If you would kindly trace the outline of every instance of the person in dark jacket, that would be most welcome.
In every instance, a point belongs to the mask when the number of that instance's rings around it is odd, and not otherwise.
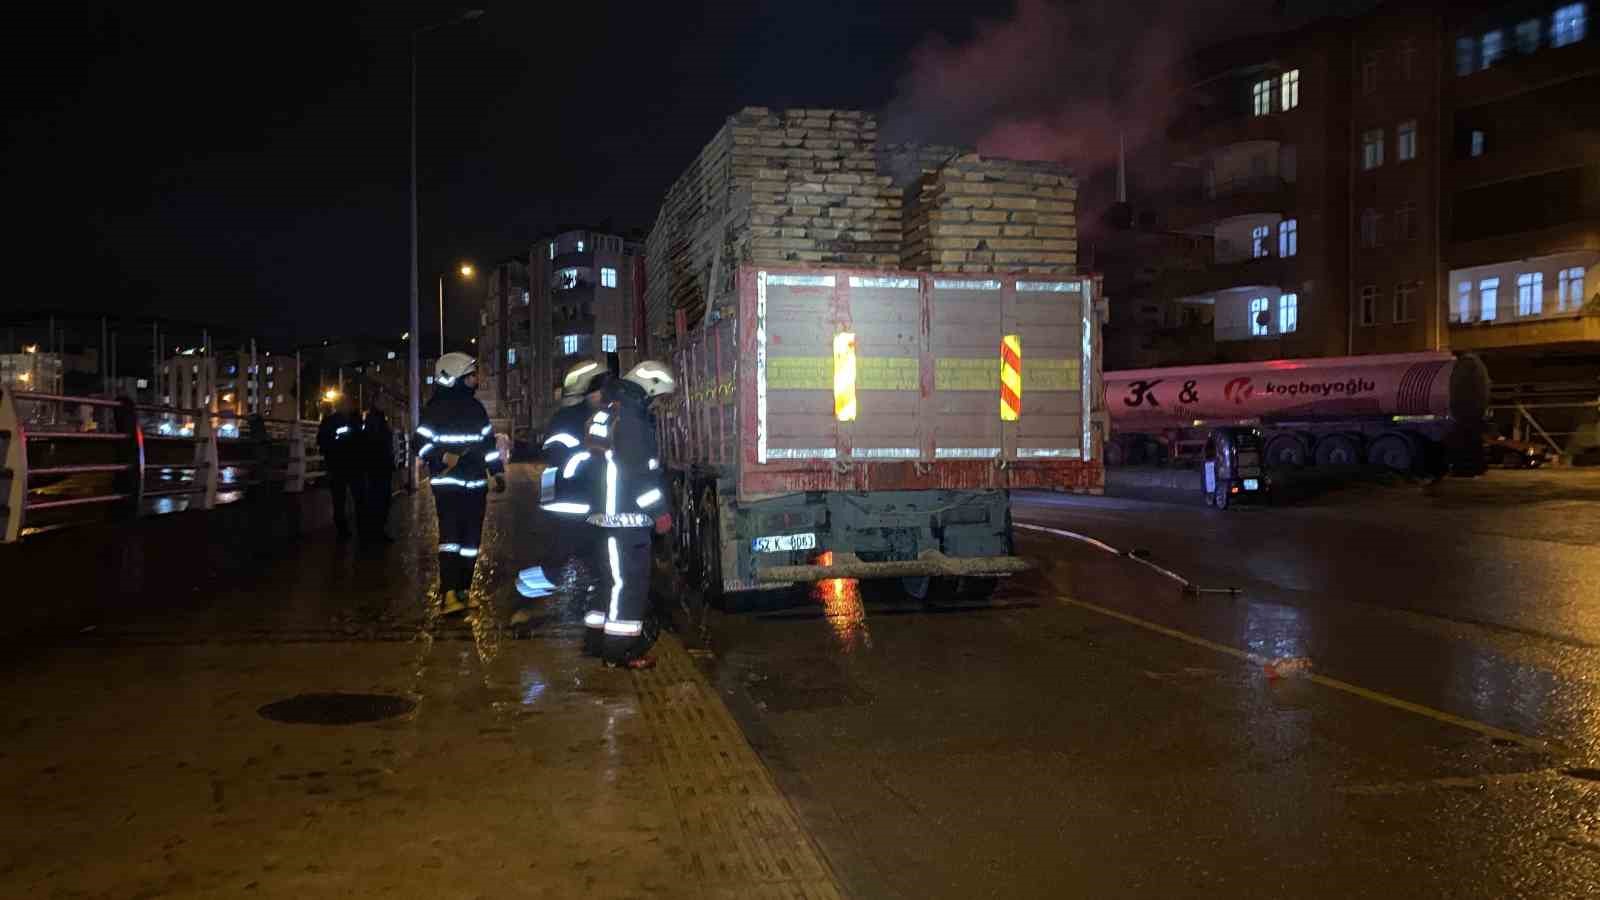
[[[365,494],[360,462],[360,439],[361,417],[356,398],[345,394],[339,409],[324,417],[318,429],[318,443],[328,476],[333,506],[333,519],[340,541],[352,536],[347,512],[347,504],[353,502],[359,524]]]
[[[485,407],[473,395],[477,387],[476,360],[464,353],[448,353],[437,361],[435,380],[437,390],[422,411],[417,428],[418,458],[426,466],[438,516],[438,545],[441,611],[447,616],[480,605],[469,589],[477,560],[490,480],[498,494],[505,490],[504,466]]]
[[[606,387],[605,403],[593,413],[585,432],[586,446],[603,473],[596,480],[587,522],[604,530],[593,565],[600,575],[595,607],[586,616],[586,626],[599,621],[604,635],[601,653],[607,665],[646,669],[655,663],[647,654],[656,639],[657,627],[650,610],[651,530],[664,535],[672,525],[667,482],[660,461],[652,402],[676,389],[675,379],[666,364],[646,360]]]
[[[381,396],[375,395],[363,420],[361,435],[361,452],[363,475],[365,482],[365,519],[362,524],[362,540],[387,543],[393,541],[387,530],[393,486],[393,473],[395,469],[393,434],[384,409]]]

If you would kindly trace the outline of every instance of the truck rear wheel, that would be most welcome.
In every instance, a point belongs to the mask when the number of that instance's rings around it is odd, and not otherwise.
[[[1298,435],[1287,433],[1279,433],[1267,441],[1265,452],[1266,461],[1269,466],[1286,467],[1304,467],[1310,458],[1307,442]]]
[[[1417,457],[1411,441],[1401,434],[1385,434],[1373,442],[1368,451],[1368,463],[1375,465],[1380,465],[1397,472],[1408,473],[1414,470]]]
[[[1357,440],[1345,434],[1333,434],[1325,436],[1318,441],[1315,452],[1315,458],[1317,466],[1359,465],[1363,460]]]

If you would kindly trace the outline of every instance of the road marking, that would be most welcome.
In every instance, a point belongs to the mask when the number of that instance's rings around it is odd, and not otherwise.
[[[1512,742],[1529,749],[1544,753],[1556,753],[1556,748],[1546,741],[1489,725],[1323,675],[1311,673],[1305,680],[1377,703],[1476,732],[1491,738]],[[1135,616],[1085,601],[1060,595],[1056,598],[1064,603],[1092,611],[1170,638],[1215,651],[1255,665],[1264,665],[1270,661],[1265,657],[1181,631]]]
[[[1452,776],[1404,782],[1395,782],[1345,786],[1335,789],[1340,793],[1352,796],[1395,796],[1439,790],[1482,790],[1505,784],[1514,784],[1522,782],[1559,781],[1564,774],[1561,768],[1544,768],[1530,771],[1472,776]]]

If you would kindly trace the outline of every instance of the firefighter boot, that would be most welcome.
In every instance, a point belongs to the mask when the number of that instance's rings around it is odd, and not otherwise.
[[[450,590],[445,592],[440,602],[440,615],[449,616],[468,610],[468,605],[462,602],[456,591]]]

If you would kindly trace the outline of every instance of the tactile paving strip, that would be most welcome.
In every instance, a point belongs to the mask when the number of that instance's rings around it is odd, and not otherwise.
[[[787,898],[791,900],[819,900],[844,896],[827,864],[728,711],[675,636],[663,635],[655,649],[658,666],[635,675],[641,710],[652,729],[689,851],[684,877],[702,884],[705,898]]]

